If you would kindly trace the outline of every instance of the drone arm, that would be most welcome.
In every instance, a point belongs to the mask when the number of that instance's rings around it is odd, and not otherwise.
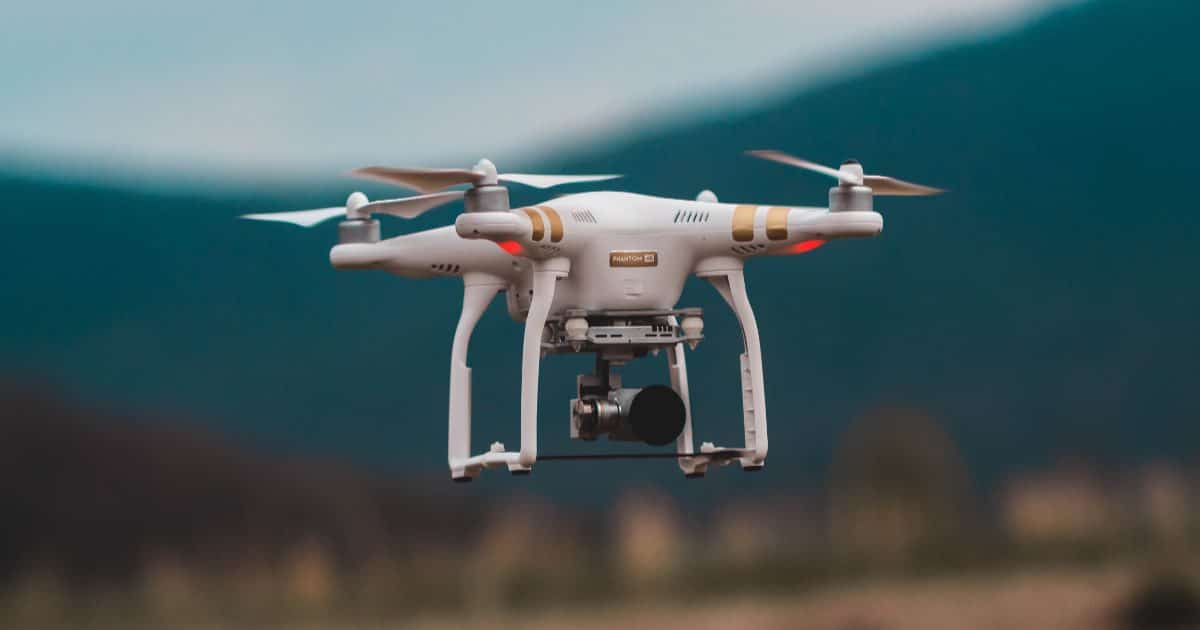
[[[469,273],[464,276],[464,296],[461,314],[455,331],[452,348],[450,379],[448,457],[453,479],[467,477],[469,473],[464,463],[470,456],[471,428],[471,369],[466,363],[469,343],[474,329],[481,316],[497,294],[505,288],[506,283],[503,279],[486,274]]]

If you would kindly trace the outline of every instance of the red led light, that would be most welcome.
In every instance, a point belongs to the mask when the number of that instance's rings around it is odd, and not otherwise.
[[[520,243],[510,240],[498,242],[499,247],[509,254],[514,256],[519,255],[524,251]]]
[[[812,239],[796,243],[788,247],[786,251],[790,254],[801,254],[809,252],[820,247],[826,243],[826,240],[816,239]]]

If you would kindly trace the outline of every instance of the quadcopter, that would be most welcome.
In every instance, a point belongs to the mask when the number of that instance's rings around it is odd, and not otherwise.
[[[746,471],[761,470],[768,454],[768,441],[762,351],[743,271],[748,258],[802,254],[836,239],[875,237],[883,230],[882,216],[873,210],[874,196],[926,196],[943,190],[868,173],[853,159],[835,169],[772,150],[756,150],[748,155],[828,175],[838,181],[829,191],[827,207],[800,207],[721,202],[707,189],[692,201],[613,191],[572,194],[512,210],[506,183],[542,188],[615,179],[620,175],[548,175],[499,172],[486,158],[470,169],[367,167],[351,172],[356,176],[406,187],[421,195],[370,202],[362,192],[351,193],[344,206],[289,212],[244,215],[246,219],[286,222],[307,228],[339,216],[338,242],[328,253],[332,267],[341,270],[379,269],[406,278],[457,277],[464,283],[463,304],[451,347],[448,422],[448,464],[453,481],[470,481],[486,468],[507,468],[512,474],[528,474],[537,461],[594,457],[665,457],[675,459],[687,478],[702,477],[711,465],[737,463]],[[703,338],[704,323],[701,309],[677,307],[686,280],[692,275],[709,281],[735,314],[745,343],[740,362],[744,441],[742,447],[720,447],[708,442],[695,449],[684,346],[694,349]],[[511,451],[497,441],[485,452],[472,454],[471,368],[467,364],[468,346],[475,326],[488,306],[503,292],[510,317],[523,324],[519,450]],[[674,452],[540,456],[537,445],[539,368],[545,354],[584,353],[596,355],[594,371],[576,377],[576,396],[569,404],[570,434],[573,439],[632,441],[661,447],[675,442]],[[382,240],[378,213],[412,219],[434,208],[461,199],[465,209],[451,225]],[[634,360],[665,351],[670,385],[623,387],[618,369]]]

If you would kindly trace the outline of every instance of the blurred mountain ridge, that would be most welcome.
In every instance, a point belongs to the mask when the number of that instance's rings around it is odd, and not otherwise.
[[[156,427],[139,418],[57,400],[52,394],[0,382],[0,404],[6,412],[0,423],[2,466],[0,493],[8,507],[0,547],[0,584],[19,578],[38,568],[54,569],[70,579],[88,583],[137,578],[156,554],[166,555],[195,570],[236,571],[254,562],[278,564],[297,548],[318,543],[336,566],[359,567],[377,556],[410,554],[435,546],[452,546],[454,541],[476,533],[484,504],[434,496],[414,480],[403,482],[378,478],[338,463],[307,458],[261,457],[178,419],[171,427]],[[417,511],[421,519],[408,518]]]
[[[823,204],[829,183],[814,175],[743,157],[745,148],[779,148],[830,164],[853,156],[871,171],[950,189],[939,199],[876,199],[887,225],[878,240],[835,243],[806,256],[750,262],[748,280],[765,346],[773,457],[763,487],[800,484],[826,475],[835,444],[851,419],[886,401],[927,410],[960,446],[971,473],[983,480],[1075,451],[1119,461],[1157,455],[1190,459],[1200,432],[1188,377],[1200,344],[1194,325],[1200,294],[1189,273],[1200,261],[1194,245],[1200,223],[1190,201],[1172,195],[1175,183],[1192,181],[1200,84],[1190,64],[1200,50],[1184,26],[1200,19],[1200,6],[1184,2],[1135,3],[1109,0],[1061,10],[1019,31],[862,73],[774,104],[650,134],[619,146],[545,160],[545,171],[626,172],[618,188],[688,198],[709,187],[725,201]],[[308,231],[232,220],[241,213],[332,205],[353,188],[320,181],[301,191],[269,188],[177,194],[0,174],[6,206],[0,260],[9,271],[0,368],[19,378],[45,379],[87,399],[136,408],[184,409],[221,431],[265,448],[337,454],[389,471],[437,470],[444,462],[447,361],[462,288],[454,281],[403,281],[378,273],[336,273],[327,264],[332,225]],[[699,439],[734,443],[740,434],[736,323],[710,288],[695,281],[682,302],[706,308],[709,337],[689,359]],[[473,339],[477,449],[495,439],[516,445],[519,335],[497,301]],[[594,476],[578,466],[531,477],[532,490],[562,496],[605,495],[626,484],[653,482],[692,497],[741,489],[744,478],[720,469],[699,490],[662,462],[613,466]],[[565,409],[575,373],[591,369],[587,359],[549,358],[542,387],[542,451],[569,451]],[[442,210],[412,222],[389,221],[386,232],[413,231],[449,222],[453,212]],[[661,363],[630,371],[643,384],[667,380]],[[513,205],[538,200],[530,191],[513,191]]]

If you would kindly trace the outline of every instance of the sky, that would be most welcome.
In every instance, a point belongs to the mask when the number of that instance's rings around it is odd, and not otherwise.
[[[367,163],[465,167],[480,155],[520,162],[575,143],[615,141],[646,127],[753,105],[813,83],[928,47],[1009,27],[1068,0],[860,0],[852,2],[798,0],[542,2],[408,2],[392,0],[345,2],[211,0],[184,3],[159,0],[45,1],[5,7],[0,25],[0,159],[47,164],[103,165],[135,171],[196,170],[222,174],[339,172]]]

